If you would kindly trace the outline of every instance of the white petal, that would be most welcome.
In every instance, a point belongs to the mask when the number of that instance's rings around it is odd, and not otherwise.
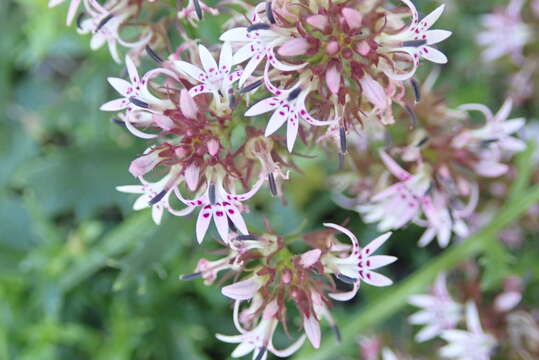
[[[280,99],[276,97],[270,97],[272,98],[267,98],[260,101],[247,110],[245,114],[243,115],[251,117],[259,115],[273,110],[277,108],[280,104]]]
[[[448,62],[448,60],[446,56],[440,51],[432,47],[428,46],[425,46],[421,48],[421,56],[426,59],[432,62],[439,64],[444,64]]]
[[[217,64],[216,62],[209,50],[203,45],[199,45],[198,49],[201,62],[205,71],[208,75],[217,73],[218,68]]]

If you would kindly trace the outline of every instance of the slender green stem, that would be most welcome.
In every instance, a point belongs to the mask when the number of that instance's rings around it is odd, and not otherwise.
[[[335,343],[334,339],[326,339],[319,350],[315,352],[306,350],[299,354],[295,359],[302,360],[319,360],[336,358],[341,348],[344,349],[356,339],[358,335],[393,315],[407,304],[407,297],[420,292],[433,281],[440,272],[451,269],[460,263],[484,251],[491,241],[497,241],[497,233],[517,219],[533,204],[539,202],[539,185],[524,191],[526,195],[517,197],[500,211],[491,224],[465,241],[449,249],[416,272],[403,282],[390,291],[378,302],[371,305],[367,308],[348,317],[350,321],[342,327],[342,344]]]

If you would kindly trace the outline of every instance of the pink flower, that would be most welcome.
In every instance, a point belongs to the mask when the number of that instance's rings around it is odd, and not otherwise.
[[[361,280],[372,286],[388,286],[392,284],[391,280],[385,276],[371,270],[374,270],[394,262],[398,258],[391,256],[379,255],[371,256],[391,235],[391,233],[386,233],[376,238],[363,249],[360,248],[357,238],[347,229],[341,226],[330,223],[325,223],[324,226],[333,228],[345,234],[352,241],[352,246],[348,253],[341,251],[336,252],[331,251],[323,255],[320,260],[327,274],[334,274],[338,278],[353,285],[353,290],[342,293],[332,293],[328,295],[336,300],[343,301],[347,301],[354,297],[358,290]]]

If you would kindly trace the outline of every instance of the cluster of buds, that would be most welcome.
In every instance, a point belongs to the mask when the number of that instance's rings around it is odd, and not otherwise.
[[[193,274],[181,276],[184,280],[202,277],[207,285],[213,283],[221,271],[228,271],[231,276],[236,275],[236,282],[222,288],[222,293],[235,301],[233,316],[234,324],[239,334],[231,336],[218,334],[217,338],[225,342],[240,343],[232,353],[232,357],[240,357],[253,352],[253,358],[264,360],[268,352],[280,357],[288,356],[297,350],[307,337],[314,348],[320,347],[321,335],[320,321],[324,320],[333,328],[339,341],[340,334],[336,324],[329,311],[332,306],[331,300],[344,301],[352,299],[357,293],[362,282],[374,286],[388,286],[393,283],[388,277],[373,271],[395,261],[395,256],[373,255],[392,234],[387,233],[378,237],[362,248],[358,240],[347,228],[331,223],[325,223],[328,229],[306,234],[301,239],[312,248],[304,253],[294,254],[288,244],[296,239],[292,236],[284,237],[276,235],[270,228],[266,233],[258,235],[253,234],[245,235],[238,233],[230,235],[227,253],[223,258],[211,261],[204,259],[200,260]],[[288,313],[296,314],[300,317],[304,333],[285,350],[275,349],[272,340],[279,323],[288,334]],[[336,285],[336,279],[352,289],[341,292]],[[345,235],[349,240],[343,243],[335,238],[338,233]],[[243,302],[248,302],[248,306],[242,307]],[[291,309],[294,304],[295,312]]]

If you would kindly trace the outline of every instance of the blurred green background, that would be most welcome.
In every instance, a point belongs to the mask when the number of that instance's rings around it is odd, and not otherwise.
[[[159,228],[151,222],[149,211],[134,213],[131,209],[132,197],[116,192],[114,186],[136,183],[127,170],[129,162],[147,146],[143,140],[135,138],[111,122],[111,116],[98,110],[100,105],[115,96],[105,79],[109,76],[122,76],[123,68],[113,62],[106,49],[90,52],[88,38],[65,26],[66,5],[48,10],[46,0],[1,0],[0,5],[0,110],[0,311],[0,359],[225,359],[234,347],[220,343],[213,337],[216,332],[233,334],[230,303],[221,295],[217,286],[207,287],[200,281],[180,282],[177,275],[191,272],[198,259],[217,247],[210,239],[198,248],[193,235],[193,221],[188,218],[175,218],[167,215]],[[490,10],[495,2],[448,1],[450,7],[438,26],[456,32],[442,47],[451,59],[438,82],[455,106],[467,102],[482,102],[497,108],[502,102],[505,91],[503,76],[481,64],[473,38],[478,26],[478,15]],[[337,208],[329,197],[325,177],[335,170],[335,163],[326,166],[320,161],[305,161],[305,175],[294,174],[292,183],[286,187],[290,201],[287,208],[263,196],[258,197],[248,218],[250,224],[261,224],[261,214],[267,215],[277,230],[286,233],[296,231],[306,220],[305,230],[319,228],[323,220],[341,221],[350,216],[352,228],[364,238],[372,238],[376,230],[361,224],[357,215]],[[397,233],[398,239],[385,250],[400,257],[400,262],[391,267],[392,277],[398,282],[438,253],[437,248],[419,249],[414,246],[420,229],[412,228]],[[350,321],[350,312],[365,308],[385,295],[383,289],[365,288],[354,302],[338,306],[333,310],[340,322]],[[384,328],[399,334],[405,343],[410,341],[413,332],[400,315],[386,324]],[[223,17],[203,21],[201,36],[206,42],[216,41]],[[434,8],[435,2],[416,1],[425,14]],[[358,358],[355,346],[348,346],[342,358]],[[534,105],[515,111],[533,118]],[[323,336],[332,337],[331,332],[326,328]],[[426,64],[423,75],[432,67]]]

